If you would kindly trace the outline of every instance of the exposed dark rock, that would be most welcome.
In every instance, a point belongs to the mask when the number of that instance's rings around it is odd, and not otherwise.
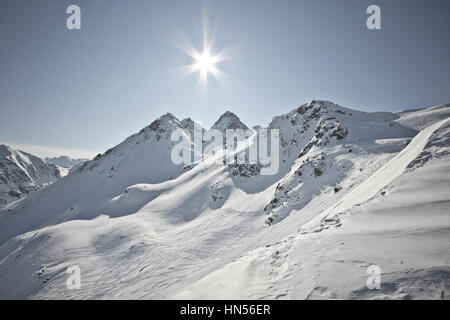
[[[323,173],[323,171],[322,170],[318,168],[314,168],[314,173],[315,177],[321,176]]]

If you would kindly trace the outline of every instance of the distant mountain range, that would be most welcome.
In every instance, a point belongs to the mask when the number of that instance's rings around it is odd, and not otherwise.
[[[73,159],[67,156],[58,156],[60,157],[56,157],[48,158],[50,157],[45,158],[45,162],[52,164],[54,164],[61,167],[69,169],[84,162],[90,160],[88,159],[83,158],[77,159]]]

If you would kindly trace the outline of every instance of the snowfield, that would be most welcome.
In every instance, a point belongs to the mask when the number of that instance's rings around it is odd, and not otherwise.
[[[225,165],[213,154],[187,166],[173,164],[170,157],[175,144],[170,137],[173,130],[180,129],[192,140],[193,130],[205,131],[188,119],[180,121],[173,114],[166,114],[117,146],[71,170],[67,176],[0,211],[0,299],[327,299],[450,299],[450,104],[415,111],[366,113],[342,107],[327,101],[312,101],[274,119],[267,127],[280,130],[280,168],[276,175],[262,176],[257,165]],[[226,112],[214,126],[220,130],[247,128],[234,114]],[[81,289],[69,290],[66,285],[68,266],[79,265],[81,272]],[[381,289],[367,288],[367,267],[377,265],[381,271]],[[253,135],[248,143],[256,143]]]

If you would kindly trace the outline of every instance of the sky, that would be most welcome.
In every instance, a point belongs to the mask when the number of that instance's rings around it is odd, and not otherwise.
[[[52,156],[63,153],[73,157],[91,157],[119,143],[163,114],[172,111],[180,120],[189,116],[208,128],[227,110],[234,112],[249,126],[268,124],[271,119],[313,99],[330,100],[343,106],[366,111],[394,111],[431,106],[450,102],[450,0],[398,0],[394,1],[358,0],[141,0],[88,0],[38,0],[34,1],[2,0],[0,16],[0,142],[22,147],[25,151]],[[207,86],[199,80],[200,72],[186,74],[186,66],[196,63],[186,48],[202,51],[206,33],[213,54],[219,54],[223,59],[214,66],[221,71],[221,77],[207,76]],[[74,3],[81,8],[81,30],[68,30],[66,8]],[[373,3],[381,8],[381,30],[368,30],[366,9]]]

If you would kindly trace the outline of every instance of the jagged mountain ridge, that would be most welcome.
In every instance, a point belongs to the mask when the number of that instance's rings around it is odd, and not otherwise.
[[[403,124],[401,115],[389,113],[367,113],[340,107],[327,101],[313,101],[274,119],[268,128],[279,128],[281,136],[280,150],[281,162],[279,173],[273,176],[233,174],[228,166],[209,157],[182,174],[179,166],[173,169],[174,177],[166,176],[152,181],[159,161],[166,161],[171,148],[170,131],[176,128],[187,129],[173,114],[165,116],[65,178],[19,203],[9,212],[0,212],[0,258],[6,257],[0,265],[0,284],[5,288],[14,282],[17,289],[14,295],[0,289],[0,296],[33,297],[110,297],[155,298],[185,296],[198,297],[202,287],[191,286],[246,253],[255,250],[279,262],[278,257],[291,252],[283,245],[291,241],[281,240],[292,235],[332,205],[338,203],[403,150],[418,131]],[[82,293],[64,289],[65,267],[70,264],[79,264],[85,275],[109,286],[85,286]],[[324,226],[320,230],[339,225],[339,218],[328,217],[323,220]],[[245,296],[253,284],[243,281],[244,287],[236,291],[239,297]],[[280,287],[276,269],[268,278],[276,289]],[[43,263],[46,267],[42,276],[49,281],[28,276],[39,271]],[[285,293],[270,289],[266,295],[274,298]],[[230,273],[243,280],[242,274],[232,269]],[[89,252],[89,259],[83,259],[79,252]],[[19,245],[21,258],[14,258]],[[273,218],[270,228],[263,223]],[[67,252],[62,262],[59,252]],[[118,171],[109,169],[114,165],[119,165]],[[275,206],[271,206],[274,198],[278,199]],[[217,289],[217,295],[225,293]]]
[[[192,139],[193,121],[186,119],[181,121],[173,114],[167,113],[121,143],[79,166],[59,183],[45,191],[43,197],[51,197],[52,191],[62,185],[70,191],[75,180],[82,192],[72,199],[71,192],[67,191],[68,203],[63,202],[52,206],[45,212],[44,216],[59,216],[56,212],[63,213],[70,209],[71,215],[62,214],[63,219],[85,218],[94,217],[100,214],[111,198],[123,192],[127,187],[141,183],[157,184],[172,180],[191,170],[197,165],[174,164],[171,160],[171,150],[176,143],[170,140],[173,130],[179,129],[185,132],[186,139]],[[340,107],[330,102],[313,100],[284,115],[274,118],[267,128],[280,130],[280,168],[277,175],[266,177],[260,175],[260,165],[228,165],[223,162],[223,168],[233,176],[233,183],[247,191],[250,184],[259,185],[258,191],[266,189],[274,183],[282,183],[291,176],[296,176],[291,169],[301,154],[314,145],[322,147],[331,140],[339,144],[346,142],[347,126],[352,125],[348,138],[355,136],[358,141],[365,137],[370,140],[392,137],[412,136],[418,131],[400,125],[393,121],[399,117],[391,113],[367,113]],[[234,113],[226,111],[212,127],[221,130],[247,128]],[[277,196],[275,192],[270,202],[265,203],[265,214],[272,214]],[[83,199],[95,198],[93,207],[76,205]],[[34,219],[44,222],[47,218],[34,215]],[[364,121],[354,123],[355,119]],[[323,136],[324,132],[329,130],[328,134]],[[72,207],[79,207],[76,212]],[[371,131],[377,134],[367,134]],[[20,205],[27,206],[26,202]],[[36,222],[31,221],[30,226]]]
[[[338,191],[342,188],[338,185],[345,177],[345,171],[350,169],[353,165],[349,158],[349,153],[358,154],[374,148],[377,140],[413,137],[417,132],[416,130],[402,125],[395,120],[399,117],[389,112],[367,113],[341,107],[328,101],[313,101],[277,118],[276,116],[268,127],[280,129],[281,145],[280,151],[287,173],[280,181],[273,197],[269,204],[265,208],[265,212],[270,214],[266,222],[270,224],[286,217],[290,211],[300,209],[325,187]],[[318,186],[314,192],[311,184]],[[326,174],[331,170],[333,174]]]
[[[58,180],[62,176],[56,165],[47,163],[38,157],[22,151],[17,150],[5,145],[0,145],[0,208],[5,206],[10,203],[24,198],[29,194]]]

